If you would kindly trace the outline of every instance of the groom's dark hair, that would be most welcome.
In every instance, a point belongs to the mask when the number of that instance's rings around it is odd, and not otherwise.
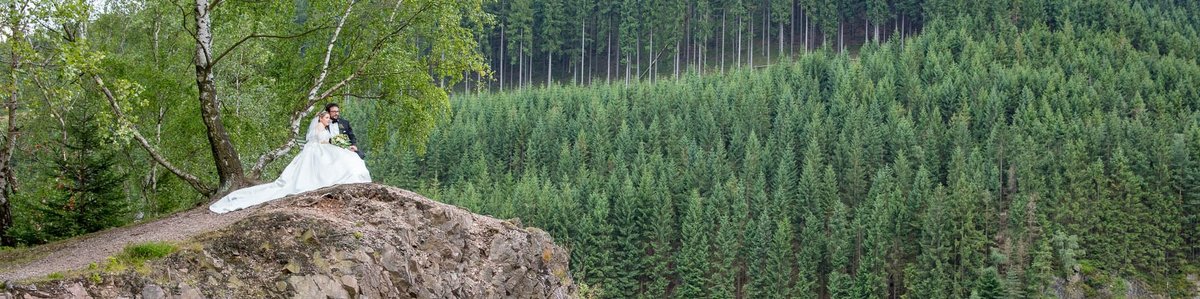
[[[328,103],[327,105],[326,103],[324,110],[328,112],[331,108],[335,107],[339,107],[340,106],[336,103]]]

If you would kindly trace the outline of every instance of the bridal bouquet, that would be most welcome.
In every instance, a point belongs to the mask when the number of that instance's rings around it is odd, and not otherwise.
[[[337,146],[348,149],[351,145],[347,135],[343,134],[338,134],[330,139],[330,143]]]

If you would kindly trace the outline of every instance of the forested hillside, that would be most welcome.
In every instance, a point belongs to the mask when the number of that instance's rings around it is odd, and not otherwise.
[[[570,252],[572,276],[605,298],[990,298],[1064,296],[1103,297],[1141,288],[1172,297],[1194,296],[1187,274],[1200,274],[1200,6],[1195,1],[1033,0],[976,2],[963,0],[623,1],[532,0],[144,1],[16,0],[0,3],[0,130],[0,246],[37,245],[205,205],[230,190],[272,180],[295,153],[304,133],[299,128],[321,104],[337,102],[354,125],[374,181],[415,190],[433,199],[545,229]]]
[[[824,47],[854,54],[864,44],[908,37],[918,33],[932,20],[966,17],[971,20],[967,28],[974,31],[1007,30],[1005,23],[1024,29],[1039,23],[1056,29],[1069,19],[1080,25],[1098,26],[1139,38],[1134,44],[1146,47],[1148,39],[1163,43],[1174,33],[1189,34],[1188,24],[1196,24],[1195,13],[1200,7],[1195,1],[1024,0],[1008,1],[926,0],[635,0],[510,0],[485,3],[484,9],[495,16],[494,22],[471,24],[480,39],[479,46],[493,72],[492,78],[477,76],[458,87],[460,91],[487,88],[499,90],[551,83],[588,83],[676,77],[688,71],[709,71],[775,64],[782,58]],[[1161,6],[1169,6],[1167,10],[1154,10]]]
[[[901,41],[866,45],[855,58],[827,48],[761,69],[747,69],[669,80],[544,88],[455,98],[452,118],[434,131],[423,156],[396,146],[382,146],[373,168],[385,183],[412,188],[440,200],[547,230],[571,250],[574,277],[603,291],[603,297],[834,298],[998,298],[1061,295],[1066,286],[1095,298],[1101,288],[1122,293],[1138,280],[1165,294],[1184,297],[1189,287],[1182,275],[1197,272],[1200,235],[1200,72],[1193,14],[1143,11],[1137,3],[1129,10],[1079,10],[1053,22],[978,21],[968,18],[929,22],[920,34]],[[366,115],[389,112],[362,107]],[[1068,283],[1078,273],[1088,279]]]

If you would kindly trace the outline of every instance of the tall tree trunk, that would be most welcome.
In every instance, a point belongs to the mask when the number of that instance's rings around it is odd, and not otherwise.
[[[810,43],[810,34],[809,36],[811,30],[809,21],[810,17],[807,12],[802,10],[804,21],[804,40],[805,50],[806,54],[811,48]]]
[[[770,37],[771,37],[769,22],[770,18],[770,8],[769,3],[764,3],[764,13],[763,22],[764,36],[763,41],[764,39],[763,47],[765,55],[766,60],[765,64],[770,64],[771,60],[771,55],[770,51],[771,45]]]
[[[504,89],[505,67],[507,63],[505,59],[505,54],[504,52],[506,47],[505,38],[505,25],[501,23],[501,27],[500,34],[501,32],[500,51],[500,56],[498,61],[500,70],[499,73],[499,89],[502,93]]]
[[[844,33],[844,22],[839,22],[839,30],[838,34],[839,46],[839,51],[843,53],[845,52]]]
[[[788,46],[790,55],[793,56],[795,55],[794,47],[795,43],[794,41],[795,37],[795,28],[799,17],[796,12],[796,4],[794,0],[790,8],[791,16],[789,20],[789,39]]]
[[[679,70],[680,60],[680,55],[685,52],[681,52],[681,39],[676,41],[675,53],[676,55],[674,70],[674,78],[677,80],[679,76],[680,68]]]
[[[552,62],[553,58],[551,53],[547,53],[547,81],[546,86],[548,87],[551,85],[552,81]]]
[[[755,66],[754,61],[754,39],[753,41],[754,33],[754,21],[751,13],[748,17],[749,30],[746,37],[748,45],[748,50],[747,55],[748,65],[751,69]]]
[[[721,46],[721,71],[723,72],[725,68],[725,60],[726,56],[725,47],[727,42],[726,37],[726,14],[723,10],[722,17],[722,23],[721,38],[720,42]]]
[[[606,60],[606,83],[611,83],[612,67],[611,59],[612,57],[612,37],[611,24],[610,29],[606,36],[607,41]]]
[[[784,36],[783,23],[780,23],[778,32],[779,34],[779,46],[780,46],[778,54],[780,57],[780,59],[782,59],[784,51],[784,40],[785,42]]]
[[[535,83],[534,83],[532,75],[534,68],[534,56],[535,44],[532,38],[532,33],[529,41],[530,48],[527,55],[527,60],[528,68],[525,69],[528,74],[526,81],[529,87],[533,87]]]
[[[695,52],[691,50],[694,49],[696,40],[692,27],[692,22],[695,17],[695,10],[692,6],[692,2],[688,2],[687,15],[685,21],[685,33],[682,38],[677,39],[677,42],[682,42],[681,46],[677,45],[676,50],[676,55],[683,55],[683,61],[684,69],[688,68],[688,67],[695,58],[694,56]]]
[[[633,67],[634,69],[634,61],[631,60],[633,54],[625,53],[625,86],[629,86],[629,74],[632,70]]]
[[[10,192],[9,191],[12,172],[10,162],[16,142],[17,133],[15,125],[16,119],[15,113],[17,100],[19,95],[18,82],[18,71],[21,67],[21,56],[17,44],[24,40],[23,34],[24,26],[18,17],[16,22],[10,28],[9,40],[10,54],[9,64],[12,71],[9,75],[14,88],[12,89],[4,106],[7,113],[7,133],[4,140],[3,149],[0,149],[0,245],[7,246],[15,246],[15,239],[8,234],[9,229],[13,226]],[[22,13],[14,7],[14,13]]]
[[[739,26],[738,30],[736,55],[737,57],[737,67],[741,68],[742,64],[742,59],[743,55],[742,48],[743,50],[742,44],[743,40],[742,39],[742,35],[743,31],[741,27],[742,23],[740,15],[737,21]]]
[[[219,183],[215,193],[210,195],[217,198],[244,185],[244,174],[241,160],[231,142],[222,122],[219,99],[217,97],[213,74],[212,37],[209,0],[195,0],[196,46],[194,59],[202,120],[206,127],[206,134],[217,168]]]
[[[864,17],[864,29],[863,33],[864,37],[864,45],[868,43],[869,41],[869,35],[868,33],[870,29],[870,24],[869,19]]]
[[[635,72],[633,73],[635,77],[640,79],[641,71],[642,73],[642,61],[641,56],[642,52],[641,35],[640,31],[636,34],[638,35],[635,41],[636,65]]]
[[[518,51],[516,54],[518,58],[518,75],[517,73],[518,81],[517,88],[523,88],[525,85],[525,78],[524,61],[525,57],[524,52],[524,40],[520,40],[518,46]]]
[[[581,51],[580,61],[579,65],[580,67],[579,71],[580,77],[578,81],[580,84],[584,84],[584,75],[586,63],[585,59],[586,49],[586,18],[581,27]]]

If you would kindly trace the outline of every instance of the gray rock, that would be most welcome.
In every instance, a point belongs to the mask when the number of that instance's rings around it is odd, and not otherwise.
[[[67,293],[67,298],[80,299],[89,299],[93,298],[87,291],[84,287],[82,283],[77,282],[66,285],[64,288]]]
[[[180,295],[176,298],[181,299],[201,299],[206,298],[200,291],[193,287],[189,285],[185,284],[181,284],[180,289]]]
[[[572,298],[577,288],[570,277],[568,253],[554,244],[549,234],[535,228],[523,228],[518,220],[505,221],[478,215],[457,207],[438,203],[406,190],[374,184],[351,184],[325,188],[273,201],[251,209],[248,216],[224,229],[186,241],[194,245],[148,265],[149,271],[102,275],[105,286],[74,284],[76,290],[106,298],[260,298],[264,297],[325,298]],[[0,299],[17,298],[38,293],[36,284],[25,288],[11,288],[0,294]],[[66,298],[73,292],[46,286],[54,292],[51,297]],[[152,282],[168,282],[178,287],[165,289]]]
[[[156,285],[152,284],[146,284],[142,289],[140,296],[144,299],[163,299],[167,298],[166,293],[162,288]]]

